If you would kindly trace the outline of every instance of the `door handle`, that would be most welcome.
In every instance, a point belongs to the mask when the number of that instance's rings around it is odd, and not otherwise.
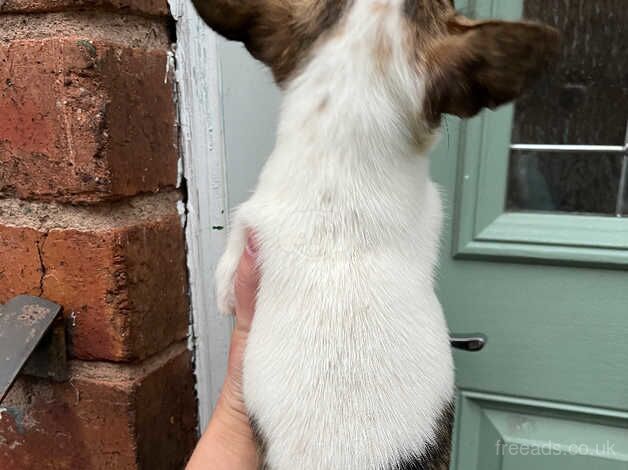
[[[470,352],[476,352],[480,351],[484,348],[487,343],[487,337],[483,334],[480,333],[476,334],[456,334],[452,335],[451,340],[451,346],[456,349],[458,349]]]

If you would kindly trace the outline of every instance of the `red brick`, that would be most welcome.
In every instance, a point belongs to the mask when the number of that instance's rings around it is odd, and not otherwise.
[[[31,228],[27,228],[16,230],[12,227],[7,227],[0,225],[0,303],[21,294],[40,295],[41,289],[42,269],[39,256],[39,248],[43,239],[41,233]]]
[[[0,287],[0,303],[20,293],[41,293],[47,298],[62,305],[67,319],[72,357],[94,360],[127,361],[144,358],[187,336],[188,332],[188,304],[184,238],[176,203],[177,193],[132,199],[128,202],[89,207],[66,207],[53,204],[29,203],[13,200],[0,200],[0,270],[8,281]]]
[[[0,12],[47,12],[92,7],[109,8],[113,8],[131,12],[137,12],[152,15],[167,15],[169,11],[167,0],[5,0],[4,3],[0,3]]]
[[[100,38],[91,41],[88,35],[10,41],[0,45],[0,132],[0,192],[18,197],[75,202],[95,202],[155,191],[176,186],[178,158],[176,128],[176,115],[172,77],[166,83],[168,58],[166,48],[142,48],[110,43]]]
[[[107,364],[72,363],[70,382],[58,384],[26,377],[20,378],[0,408],[0,465],[1,469],[22,470],[40,469],[45,470],[133,470],[137,469],[166,470],[182,469],[196,441],[196,408],[191,357],[184,344],[179,344],[140,365],[118,366]]]

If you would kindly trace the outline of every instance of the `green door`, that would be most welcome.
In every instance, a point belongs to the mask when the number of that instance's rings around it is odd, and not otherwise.
[[[523,15],[556,25],[563,31],[563,57],[555,70],[518,103],[464,123],[448,117],[441,145],[433,154],[433,178],[443,186],[448,214],[439,277],[439,294],[453,332],[480,332],[489,336],[486,348],[480,353],[456,352],[457,382],[459,388],[452,470],[628,470],[628,205],[628,154],[626,150],[626,124],[628,120],[628,7],[625,0],[457,0],[459,9],[471,16],[515,19]]]

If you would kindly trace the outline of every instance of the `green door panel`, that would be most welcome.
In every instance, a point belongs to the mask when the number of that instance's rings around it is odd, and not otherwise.
[[[476,468],[484,470],[558,470],[562,469],[577,470],[628,470],[628,414],[595,408],[578,407],[541,401],[516,399],[464,391],[459,402],[459,433],[468,437],[458,447],[455,457],[457,468]]]
[[[488,348],[479,354],[455,352],[458,385],[463,388],[489,390],[501,393],[628,410],[628,291],[626,273],[617,271],[597,272],[593,270],[535,266],[519,266],[473,262],[460,263],[442,270],[439,292],[452,331],[481,331],[489,337]]]
[[[628,469],[628,217],[609,217],[552,212],[506,211],[511,139],[515,106],[485,112],[467,123],[447,116],[440,145],[432,154],[432,175],[442,188],[447,213],[437,291],[453,332],[484,332],[489,339],[486,348],[480,353],[455,352],[457,383],[459,388],[452,470],[553,470]],[[472,0],[455,2],[462,13],[477,17],[519,18],[524,10],[522,0]],[[561,0],[561,8],[583,8],[588,0]],[[598,2],[601,9],[619,5],[616,0]],[[622,144],[602,141],[590,144]],[[628,119],[628,100],[623,105]],[[554,445],[558,450],[547,455]],[[559,0],[549,0],[548,7]]]

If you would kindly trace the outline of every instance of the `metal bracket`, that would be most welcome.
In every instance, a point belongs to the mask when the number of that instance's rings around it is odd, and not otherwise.
[[[60,315],[62,307],[42,298],[26,296],[19,296],[0,306],[0,403],[3,400],[19,373],[61,381],[67,380],[68,373],[67,364],[65,329]]]

